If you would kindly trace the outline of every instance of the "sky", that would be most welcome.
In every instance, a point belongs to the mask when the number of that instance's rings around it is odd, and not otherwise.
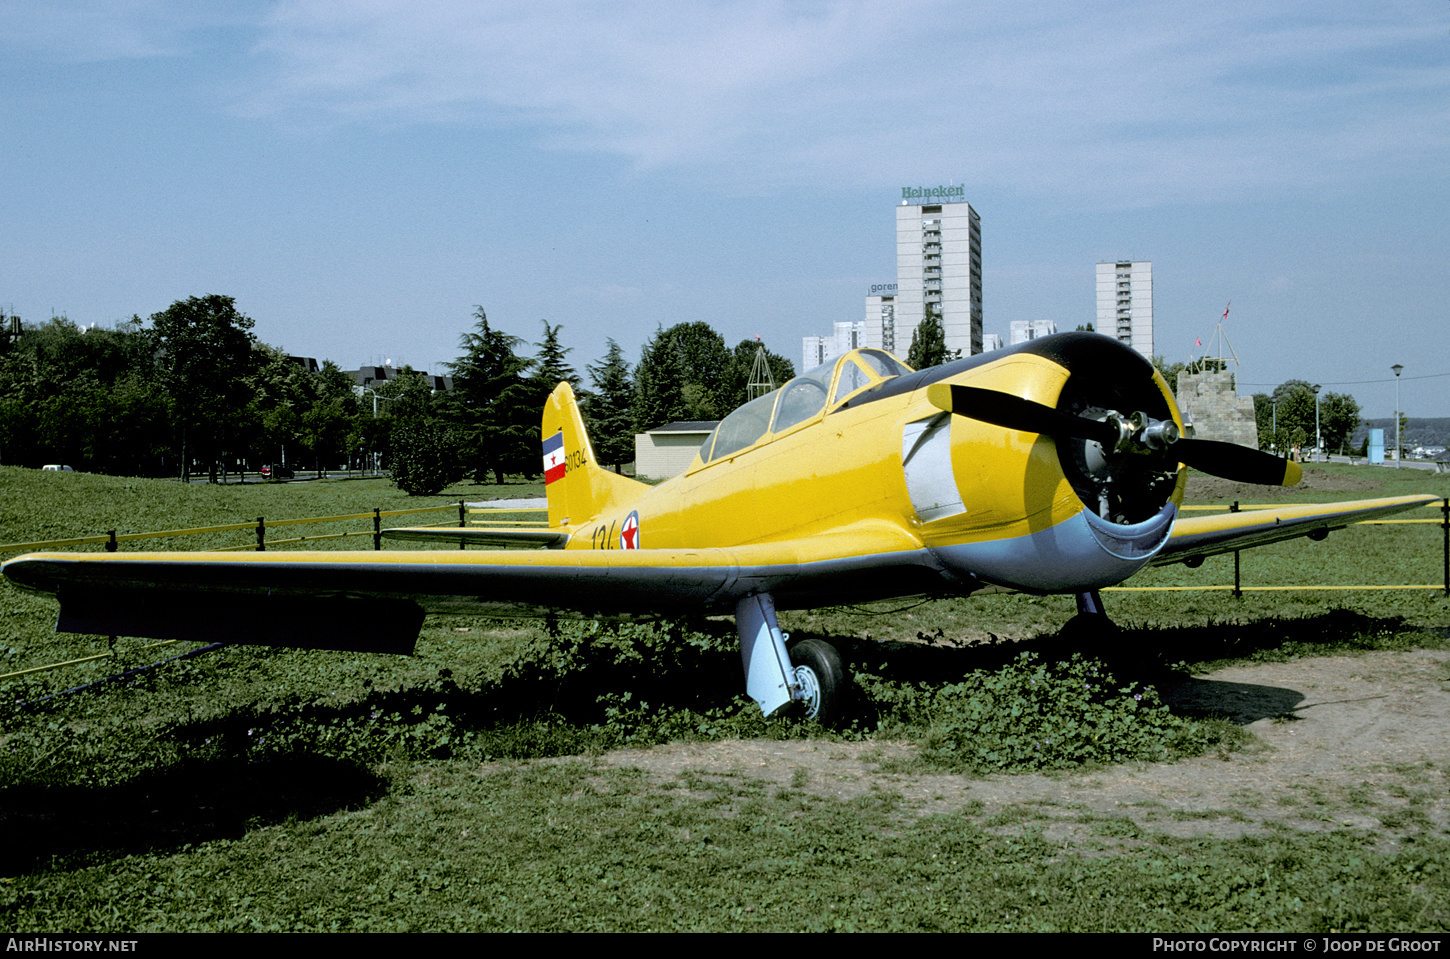
[[[862,317],[870,284],[895,281],[895,209],[903,186],[961,185],[982,222],[984,330],[1006,337],[1010,321],[1052,319],[1064,330],[1095,320],[1095,263],[1126,258],[1154,263],[1155,351],[1174,363],[1202,353],[1223,314],[1243,393],[1299,378],[1354,395],[1366,416],[1392,416],[1397,398],[1410,416],[1450,416],[1450,340],[1445,290],[1450,271],[1450,0],[1221,2],[1195,5],[1119,2],[538,2],[45,0],[0,1],[0,307],[37,323],[55,315],[105,327],[197,294],[232,295],[261,341],[349,368],[388,361],[440,373],[483,306],[491,324],[534,345],[554,323],[581,373],[616,340],[632,360],[658,327],[704,320],[733,344],[752,336],[799,364],[801,338]]]

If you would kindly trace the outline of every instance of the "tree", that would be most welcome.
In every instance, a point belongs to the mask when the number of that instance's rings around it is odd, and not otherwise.
[[[635,371],[636,395],[634,403],[637,429],[644,431],[674,420],[686,419],[707,420],[721,417],[737,405],[726,375],[733,356],[725,346],[723,338],[706,323],[697,321],[658,330],[644,348]]]
[[[253,321],[238,311],[232,297],[213,294],[179,301],[151,317],[164,382],[176,404],[176,424],[180,432],[181,473],[183,480],[189,479],[191,458],[199,451],[208,463],[210,480],[216,481],[218,459],[230,433],[237,432],[248,403],[246,380],[255,363]]]
[[[499,465],[502,471],[534,476],[542,471],[542,461],[539,450],[540,415],[550,396],[559,383],[566,382],[573,388],[578,388],[582,380],[565,358],[571,349],[562,346],[559,339],[561,324],[551,326],[543,320],[544,339],[534,344],[539,352],[533,359],[524,360],[527,376],[523,376],[518,386],[503,393],[496,408],[501,419],[509,424],[507,435],[508,441]]]
[[[352,377],[339,369],[332,360],[324,360],[321,370],[310,376],[314,393],[309,408],[302,414],[299,437],[312,453],[315,468],[320,477],[328,462],[336,463],[344,453],[349,433],[359,409]]]
[[[376,391],[385,404],[386,413],[393,422],[425,422],[434,419],[438,413],[439,403],[429,379],[406,363],[397,373],[395,377],[377,386]]]
[[[558,339],[562,324],[551,326],[543,320],[544,340],[534,344],[539,351],[530,364],[533,372],[524,380],[527,394],[523,401],[527,407],[537,412],[541,411],[549,396],[560,382],[568,382],[572,388],[578,388],[582,381],[575,369],[567,363],[566,356],[573,349],[563,347]]]
[[[1259,441],[1259,447],[1264,450],[1274,449],[1274,411],[1271,397],[1265,393],[1256,393],[1252,397],[1254,404],[1256,428]]]
[[[463,355],[452,365],[454,387],[449,398],[450,411],[462,428],[463,464],[477,482],[485,482],[490,470],[498,483],[503,484],[505,470],[514,467],[522,458],[529,442],[537,443],[537,406],[532,431],[525,434],[525,424],[521,422],[525,374],[531,362],[516,355],[515,350],[522,343],[521,339],[490,327],[483,306],[475,306],[475,330],[461,337]]]
[[[939,365],[952,358],[947,349],[944,331],[936,312],[929,309],[924,318],[914,331],[906,363],[917,370]]]
[[[437,421],[414,421],[399,425],[392,433],[390,440],[389,468],[394,484],[410,496],[435,495],[452,483],[462,478],[464,471],[459,455],[458,436],[453,429]]]
[[[730,409],[725,400],[722,377],[731,357],[722,336],[705,322],[679,323],[665,330],[665,336],[679,358],[682,377],[681,395],[685,406],[685,415],[692,419],[706,420],[718,418]]]
[[[685,382],[682,363],[669,338],[662,328],[643,347],[634,377],[635,393],[633,406],[635,421],[635,432],[642,433],[661,425],[685,418],[686,408],[682,393]]]
[[[1254,395],[1255,415],[1261,446],[1283,454],[1298,446],[1312,445],[1315,437],[1315,405],[1313,389],[1305,380],[1290,380],[1278,386],[1272,395],[1260,393]],[[1319,433],[1324,449],[1342,452],[1347,451],[1352,435],[1360,424],[1360,411],[1357,401],[1348,394],[1325,392],[1319,396]]]
[[[606,354],[601,363],[586,367],[595,388],[583,408],[597,457],[604,464],[614,465],[616,473],[622,472],[622,465],[635,459],[633,409],[634,389],[629,366],[618,343],[610,337]]]
[[[1302,449],[1313,444],[1315,433],[1315,402],[1313,389],[1307,381],[1295,379],[1280,384],[1270,396],[1260,399],[1261,394],[1255,397],[1256,420],[1260,430],[1260,445],[1270,446],[1282,456],[1296,448]]]
[[[157,473],[168,450],[170,394],[157,380],[154,339],[137,318],[117,324],[114,329],[82,328],[62,315],[40,324],[4,331],[0,370],[0,462],[39,465],[44,462],[66,463],[89,471],[120,473]]]
[[[339,461],[358,412],[352,376],[340,370],[331,360],[325,360],[320,370],[314,370],[276,348],[258,343],[256,370],[250,379],[251,405],[245,439],[240,445],[254,465],[274,463],[298,466],[310,460],[320,476],[325,467]],[[422,378],[412,373],[404,383],[421,391],[423,404],[431,404],[431,390]]]
[[[1345,452],[1353,434],[1361,423],[1359,403],[1350,395],[1330,392],[1320,396],[1320,418],[1322,442],[1325,449]]]
[[[287,464],[289,448],[295,463],[299,442],[297,438],[301,416],[310,405],[311,395],[306,381],[307,371],[277,348],[257,343],[252,375],[248,377],[249,403],[245,438],[241,443],[251,454],[252,465]]]

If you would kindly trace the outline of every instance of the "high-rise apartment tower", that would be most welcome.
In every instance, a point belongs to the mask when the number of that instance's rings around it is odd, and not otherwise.
[[[1097,317],[1096,331],[1116,338],[1132,347],[1150,360],[1153,355],[1153,294],[1151,262],[1117,261],[1096,264]]]
[[[944,330],[947,349],[968,356],[983,352],[981,237],[980,217],[964,199],[962,186],[927,188],[903,188],[901,204],[896,207],[897,253],[897,294],[895,304],[895,352],[905,358],[916,329],[930,310],[937,314]]]

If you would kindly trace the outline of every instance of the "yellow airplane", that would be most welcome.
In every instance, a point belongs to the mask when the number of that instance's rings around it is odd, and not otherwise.
[[[1182,519],[1179,515],[1188,466],[1233,480],[1278,486],[1299,482],[1299,465],[1246,447],[1183,437],[1180,414],[1163,379],[1141,355],[1106,335],[1069,333],[916,372],[880,350],[856,349],[733,411],[718,425],[686,472],[654,487],[621,477],[598,465],[572,390],[560,383],[544,409],[542,437],[549,529],[394,529],[389,537],[544,549],[259,553],[31,554],[4,563],[3,574],[18,585],[59,595],[58,631],[323,648],[411,653],[426,612],[512,616],[559,612],[588,616],[734,614],[748,693],[767,715],[793,701],[822,722],[838,715],[849,682],[838,653],[828,643],[809,639],[788,650],[775,611],[912,596],[966,595],[996,589],[1077,595],[1080,620],[1107,624],[1098,591],[1152,564],[1201,561],[1203,556],[1328,530],[1433,501],[1433,496],[1413,496]]]

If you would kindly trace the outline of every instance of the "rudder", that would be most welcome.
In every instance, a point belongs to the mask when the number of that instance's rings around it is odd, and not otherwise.
[[[638,498],[649,486],[618,475],[599,466],[581,413],[571,387],[567,382],[560,382],[550,396],[544,408],[542,420],[542,448],[550,527],[577,526],[587,522],[610,507],[623,505]]]

